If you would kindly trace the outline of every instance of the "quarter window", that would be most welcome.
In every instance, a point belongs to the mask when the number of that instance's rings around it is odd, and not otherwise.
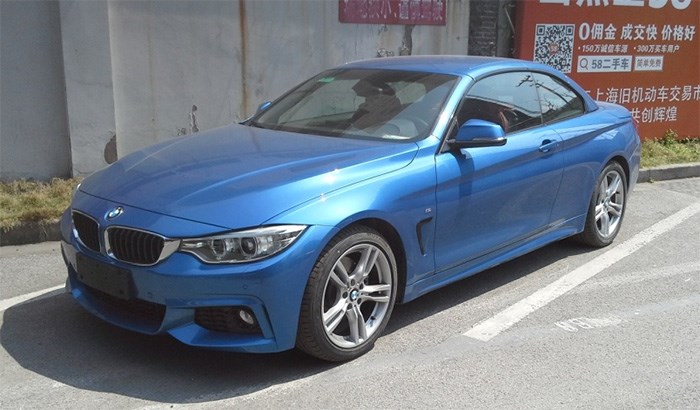
[[[545,123],[549,123],[579,115],[584,114],[584,104],[581,98],[570,87],[559,80],[544,74],[538,73],[533,73],[539,95],[542,114]]]

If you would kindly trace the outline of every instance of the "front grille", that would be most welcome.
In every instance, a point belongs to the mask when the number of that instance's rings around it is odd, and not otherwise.
[[[239,316],[240,310],[245,310],[252,316],[252,312],[246,308],[238,307],[208,307],[206,308],[197,308],[195,311],[195,323],[208,330],[220,332],[250,334],[261,334],[261,330],[256,321],[253,325],[244,322]]]
[[[98,223],[93,219],[80,212],[73,211],[72,216],[73,224],[79,240],[83,245],[96,252],[100,252],[100,247]]]
[[[125,262],[140,265],[153,265],[159,261],[165,242],[164,238],[157,235],[142,231],[123,227],[110,227],[107,232],[109,245],[109,250],[114,257],[119,260]]]
[[[85,289],[93,301],[101,312],[110,318],[118,318],[140,327],[150,332],[154,332],[159,329],[165,315],[166,309],[164,305],[158,304],[137,299],[125,300],[115,297],[85,285]]]

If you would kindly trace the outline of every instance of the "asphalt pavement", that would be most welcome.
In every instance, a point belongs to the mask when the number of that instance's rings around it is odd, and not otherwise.
[[[266,408],[585,408],[700,408],[700,178],[638,184],[631,196],[621,232],[612,246],[594,251],[567,239],[397,307],[386,331],[369,354],[345,364],[325,364],[295,351],[269,355],[248,355],[203,350],[184,346],[166,336],[151,337],[121,330],[87,314],[60,288],[66,277],[57,243],[0,247],[0,408]]]

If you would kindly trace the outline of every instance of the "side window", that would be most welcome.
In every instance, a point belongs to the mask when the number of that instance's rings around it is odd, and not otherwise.
[[[544,74],[538,73],[533,74],[536,82],[540,100],[540,105],[543,117],[545,123],[548,123],[571,117],[580,115],[584,113],[584,103],[580,96],[567,85],[559,80]]]
[[[537,93],[534,79],[530,72],[511,72],[491,76],[478,81],[468,92],[463,101],[457,116],[459,125],[470,119],[481,119],[501,125],[506,133],[512,132],[540,125],[542,122],[539,99]]]

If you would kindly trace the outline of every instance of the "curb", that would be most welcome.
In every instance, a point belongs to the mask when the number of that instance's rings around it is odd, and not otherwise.
[[[56,241],[60,240],[60,230],[58,220],[54,221],[30,222],[25,222],[13,227],[6,231],[0,231],[0,246],[21,245],[38,243],[48,241]]]
[[[23,223],[6,231],[0,232],[0,246],[9,246],[30,244],[48,241],[57,241],[61,239],[59,224],[58,220],[48,222],[35,222]],[[637,182],[640,183],[679,179],[696,177],[700,177],[700,163],[691,163],[640,169]]]
[[[691,163],[687,164],[680,164],[657,167],[640,169],[637,181],[638,183],[659,181],[696,177],[700,177],[700,163]]]

